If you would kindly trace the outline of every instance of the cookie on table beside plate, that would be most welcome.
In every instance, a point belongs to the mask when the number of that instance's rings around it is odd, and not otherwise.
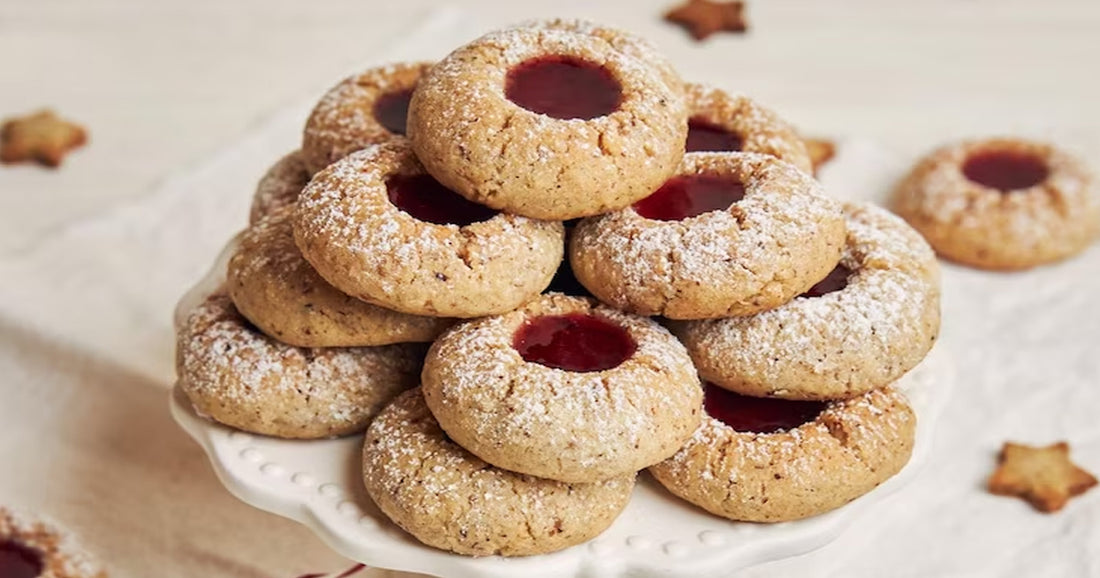
[[[1082,251],[1100,236],[1100,189],[1095,176],[1081,160],[1053,145],[1013,138],[964,141],[947,145],[922,158],[895,190],[893,209],[922,234],[939,254],[950,260],[983,269],[1004,270],[1025,269],[1065,259]]]

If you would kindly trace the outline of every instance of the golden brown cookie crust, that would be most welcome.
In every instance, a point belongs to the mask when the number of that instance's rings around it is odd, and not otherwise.
[[[343,292],[385,308],[418,315],[460,317],[475,317],[509,311],[538,295],[549,283],[562,260],[564,231],[561,223],[535,220],[502,212],[485,221],[463,226],[434,224],[417,219],[390,203],[385,182],[394,175],[417,175],[425,172],[404,139],[370,147],[352,154],[319,173],[304,190],[298,202],[295,239],[304,256],[324,279]]]
[[[617,50],[599,37],[556,29],[525,29],[495,31],[453,52],[425,74],[410,103],[408,132],[414,148],[429,173],[449,188],[474,201],[502,210],[541,219],[565,220],[619,209],[651,193],[674,171],[682,155],[687,131],[687,112],[682,95],[667,86],[653,68]],[[615,112],[588,120],[562,120],[526,110],[505,97],[506,76],[511,68],[525,61],[548,55],[575,57],[604,67],[622,84],[622,101]]]
[[[846,399],[894,382],[924,359],[935,342],[940,324],[940,297],[938,265],[934,254],[918,233],[887,211],[867,204],[845,204],[847,242],[840,263],[851,271],[846,288],[816,297],[801,296],[778,308],[751,316],[675,323],[673,331],[682,339],[704,380],[748,396],[814,400]]]
[[[588,299],[549,294],[516,311],[459,325],[441,336],[430,349],[422,375],[424,395],[444,430],[459,444],[496,467],[566,482],[593,482],[632,473],[672,455],[697,427],[701,414],[702,389],[685,349],[670,333],[654,321],[622,313]],[[620,365],[604,371],[572,372],[525,361],[513,346],[514,333],[525,321],[544,315],[591,314],[624,328],[638,345],[634,354]]]
[[[687,84],[686,97],[691,118],[723,129],[739,137],[742,145],[741,151],[769,155],[792,164],[804,172],[813,174],[813,166],[805,144],[794,128],[772,111],[743,95],[730,94],[719,89],[699,84]]]
[[[675,319],[700,319],[748,315],[779,306],[804,292],[834,269],[846,239],[841,204],[822,195],[819,184],[796,167],[769,156],[752,153],[694,153],[685,157],[677,174],[727,176],[740,180],[746,188],[745,197],[725,211],[713,211],[678,221],[651,220],[641,216],[631,207],[580,222],[570,241],[570,261],[577,279],[602,301],[635,314],[664,316]]]
[[[893,209],[922,234],[941,256],[960,263],[984,269],[1003,270],[1024,269],[1070,257],[1083,250],[1100,235],[1100,190],[1095,177],[1080,160],[1050,144],[1010,138],[972,140],[946,145],[921,159],[895,190]],[[970,156],[987,151],[1001,151],[1035,156],[1044,160],[1050,174],[1043,182],[1027,189],[1004,192],[975,183],[964,175],[961,168]]]
[[[478,556],[525,556],[556,551],[591,539],[611,525],[629,501],[635,478],[633,473],[602,482],[587,484],[568,484],[515,473],[489,465],[450,440],[432,416],[418,388],[404,393],[380,414],[368,430],[363,452],[364,482],[369,494],[382,511],[402,528],[427,545],[465,555]]]
[[[42,521],[28,519],[0,506],[0,543],[11,542],[38,555],[42,563],[40,578],[106,578],[107,574],[84,550],[79,547],[70,535]]]
[[[284,438],[313,439],[346,435],[362,431],[378,411],[397,394],[417,384],[421,348],[413,345],[396,345],[368,348],[298,348],[280,343],[257,331],[238,313],[226,294],[213,294],[191,314],[177,336],[177,371],[182,389],[197,411],[223,424],[250,432]]]
[[[900,471],[909,460],[914,442],[916,417],[904,396],[891,388],[871,392],[850,400],[830,403],[816,420],[790,430],[768,434],[738,432],[714,418],[706,417],[701,427],[675,456],[649,469],[655,478],[672,493],[716,515],[738,521],[775,522],[800,519],[833,510],[868,492]]]
[[[374,115],[374,108],[380,97],[387,94],[414,89],[424,72],[430,67],[432,63],[420,62],[416,63],[399,63],[370,69],[360,74],[347,78],[328,91],[316,105],[306,123],[303,133],[302,149],[306,165],[311,174],[316,173],[354,151],[387,141],[398,136],[380,123]]]
[[[375,306],[340,292],[323,280],[302,256],[293,239],[293,207],[282,207],[252,226],[242,235],[239,246],[228,264],[227,289],[239,312],[263,332],[281,342],[300,347],[354,347],[387,345],[397,343],[430,342],[453,323],[452,319],[410,315]]]
[[[250,212],[249,224],[254,224],[267,215],[283,207],[295,204],[301,191],[309,181],[311,174],[305,165],[301,151],[295,151],[283,157],[272,166],[261,179],[254,194]]]

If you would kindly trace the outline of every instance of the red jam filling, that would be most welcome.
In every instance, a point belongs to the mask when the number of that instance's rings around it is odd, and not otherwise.
[[[971,155],[962,166],[962,171],[966,178],[975,183],[1004,192],[1026,189],[1039,184],[1046,180],[1049,174],[1049,169],[1044,160],[1032,154],[1003,150],[991,150]]]
[[[768,434],[793,429],[814,420],[825,407],[825,402],[809,401],[795,401],[770,398],[759,398],[744,396],[707,383],[705,387],[704,407],[707,414],[719,420],[739,432]]]
[[[654,193],[632,205],[638,214],[649,219],[671,221],[684,219],[713,211],[727,209],[744,197],[745,189],[741,183],[729,178],[706,175],[681,175],[668,180]]]
[[[498,214],[495,210],[468,200],[448,189],[427,174],[419,175],[397,175],[390,178],[386,183],[390,202],[403,211],[417,219],[436,224],[452,224],[463,226],[487,220]]]
[[[743,143],[740,136],[705,120],[693,117],[690,121],[685,150],[689,152],[734,152],[742,150]]]
[[[40,555],[35,551],[12,541],[0,541],[0,578],[38,578],[44,570],[44,565]]]
[[[510,101],[527,110],[559,119],[580,119],[587,120],[610,114],[619,108],[622,98],[622,86],[605,67],[580,59],[562,56],[547,56],[530,59],[512,68],[507,75],[505,86],[505,95]]]
[[[513,346],[526,361],[574,372],[591,372],[607,370],[616,367],[631,357],[637,348],[637,344],[625,329],[596,316],[583,314],[568,314],[537,317],[524,323],[513,336]]]
[[[382,126],[392,133],[402,135],[406,134],[406,126],[409,104],[414,90],[410,89],[385,93],[377,99],[373,109],[373,116]]]
[[[830,293],[844,289],[848,283],[848,279],[852,271],[843,265],[838,264],[826,277],[814,285],[801,296],[806,297],[818,297]]]

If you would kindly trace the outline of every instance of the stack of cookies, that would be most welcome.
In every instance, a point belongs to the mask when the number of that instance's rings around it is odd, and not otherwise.
[[[805,146],[786,122],[747,98],[684,82],[650,44],[627,33],[579,21],[539,21],[487,34],[433,64],[402,64],[371,70],[341,82],[321,99],[306,124],[302,148],[279,161],[258,185],[249,226],[228,266],[227,285],[195,310],[180,330],[178,364],[182,387],[198,411],[221,423],[260,434],[307,440],[365,431],[363,478],[370,497],[394,522],[428,545],[467,555],[525,555],[555,551],[587,540],[607,528],[627,504],[638,472],[647,469],[675,495],[730,520],[787,521],[837,508],[894,475],[909,460],[916,418],[903,396],[889,387],[927,354],[939,330],[938,279],[934,256],[918,234],[880,208],[842,204],[825,196],[811,175]]]

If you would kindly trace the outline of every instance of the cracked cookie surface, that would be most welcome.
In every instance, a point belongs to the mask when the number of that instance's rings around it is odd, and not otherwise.
[[[421,76],[432,64],[423,63],[399,63],[370,69],[342,81],[324,94],[308,117],[303,133],[302,146],[303,158],[310,173],[316,173],[354,151],[404,135],[408,101]]]
[[[227,275],[227,290],[240,313],[265,333],[281,342],[301,347],[355,347],[431,341],[453,323],[453,319],[419,316],[397,312],[370,304],[340,292],[323,280],[302,256],[293,239],[293,207],[283,207],[262,219],[243,234],[236,252],[229,261]]]
[[[260,180],[255,191],[250,211],[249,223],[254,224],[267,215],[283,207],[295,204],[301,191],[309,181],[311,175],[305,164],[301,151],[295,151],[283,157],[272,166],[268,170]]]
[[[716,515],[738,521],[771,522],[795,520],[833,510],[868,492],[900,471],[909,460],[914,442],[916,418],[904,395],[891,388],[871,392],[849,400],[829,403],[814,420],[789,430],[772,433],[739,432],[714,417],[706,416],[702,425],[674,457],[648,469],[657,481],[675,495]]]
[[[618,50],[599,36],[546,27],[505,30],[491,33],[455,51],[427,72],[414,93],[409,112],[409,138],[428,172],[442,183],[469,199],[495,208],[540,219],[565,220],[618,209],[653,192],[673,171],[682,156],[687,129],[687,115],[683,95],[669,86],[651,66]],[[587,63],[606,71],[621,87],[621,99],[612,112],[593,118],[557,118],[521,107],[506,96],[509,72],[523,63],[549,57]]]
[[[745,196],[725,210],[714,210],[679,220],[657,220],[643,217],[634,206],[580,222],[570,240],[570,261],[577,279],[602,301],[629,312],[645,315],[661,315],[674,319],[701,319],[748,315],[776,307],[803,293],[832,270],[839,260],[846,236],[840,203],[824,196],[814,179],[789,164],[769,156],[753,153],[696,153],[685,156],[677,175],[714,177],[740,183]]]
[[[499,212],[489,219],[464,225],[435,223],[418,219],[392,203],[387,185],[393,178],[425,175],[424,170],[404,138],[353,153],[317,174],[299,197],[294,239],[303,255],[325,280],[344,293],[385,308],[418,315],[453,317],[475,317],[510,311],[538,295],[550,282],[563,258],[564,230],[562,223],[536,220]]]
[[[628,503],[634,485],[635,473],[596,483],[570,484],[525,475],[493,467],[450,440],[429,411],[419,388],[403,393],[379,415],[368,430],[363,448],[364,483],[370,496],[389,519],[427,545],[465,555],[525,556],[556,551],[591,539],[610,526]]]
[[[191,313],[177,335],[177,372],[182,389],[198,412],[228,426],[259,434],[296,439],[311,439],[340,436],[362,431],[378,411],[397,394],[416,385],[424,347],[404,344],[364,348],[300,348],[281,343],[257,331],[240,315],[227,295],[216,292]]]
[[[1067,258],[1082,251],[1100,236],[1100,187],[1095,176],[1080,160],[1050,144],[1011,138],[998,138],[949,144],[921,159],[895,190],[892,208],[923,235],[940,255],[953,261],[980,268],[998,270],[1025,269]],[[969,165],[975,159],[981,161],[985,155],[985,167]]]
[[[567,482],[592,482],[634,472],[672,455],[691,434],[700,421],[702,392],[696,373],[682,345],[665,329],[652,320],[626,314],[586,299],[551,293],[514,312],[461,324],[445,333],[430,349],[421,378],[426,399],[442,426],[456,442],[497,467]],[[544,317],[576,314],[597,317],[626,331],[636,346],[630,356],[613,368],[596,371],[571,371],[526,360],[514,346],[516,331],[529,321]]]
[[[940,323],[939,266],[928,244],[899,218],[873,205],[846,204],[847,242],[838,268],[846,277],[837,289],[820,295],[803,295],[775,309],[750,316],[674,323],[673,330],[686,346],[703,379],[745,395],[820,400],[849,398],[894,382],[920,362],[935,343]]]

